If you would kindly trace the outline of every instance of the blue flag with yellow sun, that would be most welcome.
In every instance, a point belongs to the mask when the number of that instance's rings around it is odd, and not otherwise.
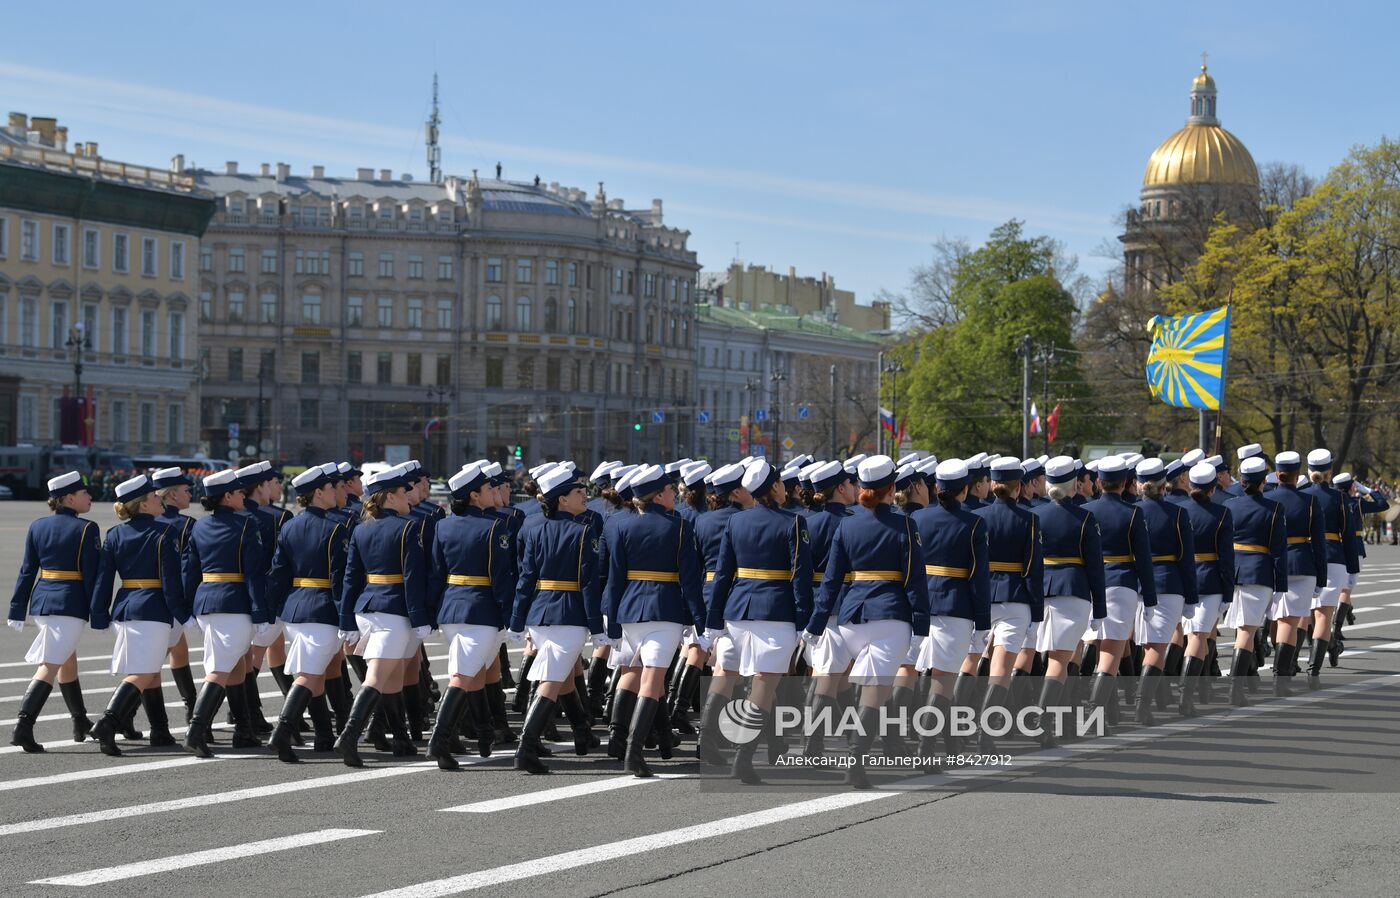
[[[1147,383],[1153,395],[1172,406],[1218,410],[1223,400],[1229,339],[1230,305],[1183,316],[1156,316],[1147,324],[1153,340],[1146,364]]]

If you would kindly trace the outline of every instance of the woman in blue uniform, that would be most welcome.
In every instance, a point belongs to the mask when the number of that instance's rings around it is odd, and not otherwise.
[[[169,467],[155,470],[150,477],[164,506],[156,520],[170,528],[174,546],[181,554],[196,519],[183,513],[192,503],[192,479],[180,467]],[[185,706],[185,719],[187,724],[192,714],[197,693],[189,661],[189,651],[186,627],[173,627],[170,635],[172,641],[168,652],[171,676]]]
[[[798,628],[810,618],[812,606],[812,578],[811,547],[805,519],[781,508],[787,493],[777,470],[761,458],[746,465],[741,483],[756,502],[753,507],[731,516],[723,534],[708,612],[708,628],[711,632],[726,631],[731,642],[738,676],[753,678],[748,698],[760,714],[759,729],[767,734],[779,679],[789,672],[798,642]],[[731,772],[744,783],[761,782],[751,766],[757,740],[738,746]]]
[[[1317,500],[1323,516],[1326,545],[1326,585],[1312,603],[1312,650],[1308,668],[1308,688],[1319,688],[1321,671],[1333,631],[1333,619],[1340,604],[1342,595],[1360,569],[1354,531],[1359,528],[1359,521],[1353,518],[1352,506],[1338,489],[1332,485],[1332,455],[1328,449],[1315,449],[1308,454],[1309,479],[1313,482],[1305,489]]]
[[[274,615],[265,602],[264,552],[256,520],[244,511],[244,489],[235,471],[225,470],[204,478],[202,504],[210,514],[196,522],[182,552],[182,575],[185,597],[203,634],[205,677],[183,745],[198,757],[213,757],[207,741],[208,728],[226,695],[234,721],[233,748],[257,747],[261,744],[253,730],[243,683],[248,670],[246,656],[255,633],[270,630]]]
[[[342,643],[339,633],[339,596],[346,562],[347,529],[335,512],[336,486],[323,466],[317,466],[300,473],[292,482],[302,511],[280,529],[269,578],[267,602],[285,624],[285,675],[291,679],[270,744],[283,762],[296,763],[299,759],[291,747],[303,713],[309,711],[315,733],[313,751],[328,752],[334,749],[335,736],[325,679],[332,666],[339,675],[338,656]]]
[[[680,658],[677,664],[678,669],[672,677],[664,711],[666,720],[683,734],[693,734],[695,730],[689,719],[688,710],[695,699],[708,655],[700,646],[693,629],[687,629],[683,638]],[[705,480],[713,471],[707,462],[690,462],[681,469],[681,484],[685,491],[684,502],[679,511],[690,525],[695,536],[695,550],[703,570],[703,558],[696,529],[699,521],[709,510]]]
[[[929,627],[930,600],[919,532],[912,517],[898,512],[889,504],[896,477],[895,464],[885,455],[866,457],[858,467],[860,509],[841,519],[835,531],[816,603],[801,636],[810,645],[816,644],[834,612],[842,646],[852,660],[850,678],[861,684],[859,718],[861,727],[852,749],[853,763],[847,768],[846,783],[860,789],[871,788],[862,763],[878,730],[882,705],[889,699],[891,686],[917,633]]]
[[[121,523],[109,530],[102,548],[102,562],[91,611],[92,629],[103,630],[112,625],[116,632],[111,668],[112,674],[123,677],[92,733],[105,755],[120,756],[115,739],[138,705],[143,705],[150,725],[150,746],[169,747],[177,744],[170,732],[159,674],[170,645],[172,629],[183,629],[190,616],[181,581],[176,531],[156,519],[164,505],[151,479],[142,474],[117,485],[114,510]],[[116,577],[122,578],[114,600],[113,589]]]
[[[1385,512],[1389,507],[1388,501],[1380,494],[1353,479],[1351,473],[1343,472],[1333,477],[1333,486],[1341,492],[1348,506],[1348,517],[1354,528],[1349,537],[1353,540],[1358,564],[1358,572],[1349,574],[1347,587],[1341,594],[1338,608],[1333,619],[1332,637],[1328,647],[1329,664],[1335,667],[1343,650],[1343,625],[1353,623],[1352,593],[1357,584],[1362,561],[1366,556],[1364,526],[1365,516]]]
[[[742,486],[743,466],[733,462],[716,470],[709,476],[707,486],[709,511],[700,517],[695,529],[704,581],[702,589],[703,602],[706,608],[710,607],[724,534],[733,515],[753,506],[753,499]],[[717,748],[719,736],[717,720],[738,684],[738,661],[729,636],[722,631],[712,635],[713,641],[709,654],[713,676],[701,715],[700,738],[697,743],[697,756],[708,763],[718,766],[727,763]]]
[[[1196,695],[1202,683],[1209,689],[1206,671],[1211,639],[1219,620],[1222,605],[1231,602],[1235,589],[1234,522],[1227,502],[1224,506],[1214,501],[1218,488],[1218,469],[1203,460],[1186,471],[1191,488],[1188,499],[1184,504],[1193,533],[1198,602],[1189,608],[1181,626],[1187,639],[1179,709],[1182,716],[1194,716]]]
[[[573,730],[576,754],[586,755],[591,741],[589,718],[571,678],[585,642],[591,635],[596,645],[606,641],[597,574],[598,555],[594,532],[578,520],[588,510],[586,493],[571,467],[557,466],[541,475],[539,482],[543,520],[523,532],[518,579],[506,639],[519,644],[528,636],[537,651],[527,676],[536,686],[514,761],[515,769],[531,774],[550,773],[542,761],[541,737],[561,706]]]
[[[1281,505],[1287,529],[1288,586],[1286,590],[1275,594],[1269,616],[1276,621],[1275,635],[1274,690],[1277,696],[1291,695],[1291,683],[1303,633],[1304,620],[1310,620],[1314,602],[1328,586],[1328,559],[1326,515],[1318,498],[1310,490],[1298,489],[1302,460],[1297,452],[1285,451],[1275,456],[1277,487],[1269,492],[1269,497]]]
[[[514,590],[512,557],[515,549],[505,521],[493,513],[495,502],[489,482],[480,465],[469,465],[449,479],[452,514],[437,525],[433,547],[430,592],[438,623],[448,646],[449,687],[443,695],[427,750],[428,756],[436,760],[440,769],[453,770],[460,766],[451,753],[453,738],[463,717],[470,715],[480,757],[490,757],[493,743],[493,725],[484,689],[486,673],[496,661],[510,613]]]
[[[33,726],[57,679],[72,719],[74,742],[82,742],[93,725],[87,716],[77,670],[76,647],[88,618],[99,565],[99,526],[80,517],[91,509],[92,497],[80,472],[69,472],[47,481],[49,508],[55,513],[31,523],[25,542],[24,556],[8,612],[8,627],[22,632],[28,615],[33,617],[38,633],[24,660],[38,665],[22,700],[11,743],[32,754],[45,751],[33,738]]]
[[[348,767],[364,766],[356,748],[360,736],[382,700],[385,707],[385,718],[393,735],[391,750],[396,757],[417,755],[408,733],[402,695],[405,661],[415,640],[426,638],[433,626],[427,598],[427,574],[421,544],[421,527],[409,513],[409,493],[403,470],[397,467],[367,477],[363,520],[355,529],[349,543],[339,610],[340,636],[346,641],[363,643],[362,655],[367,663],[366,678],[334,747]]]
[[[605,524],[599,560],[606,569],[602,608],[608,636],[615,644],[622,674],[614,697],[608,750],[611,757],[623,759],[626,769],[641,778],[652,775],[642,755],[645,739],[655,729],[662,758],[670,757],[670,720],[656,726],[664,699],[666,674],[686,626],[694,626],[701,649],[708,651],[711,646],[705,628],[700,559],[691,525],[674,512],[677,493],[661,467],[652,464],[631,474],[624,487],[631,492],[635,514],[613,515]]]
[[[1169,688],[1161,676],[1166,666],[1167,649],[1188,608],[1198,602],[1193,530],[1182,506],[1168,500],[1165,494],[1165,464],[1158,458],[1143,459],[1135,468],[1141,498],[1139,504],[1147,524],[1151,548],[1157,602],[1154,607],[1140,609],[1135,626],[1135,639],[1143,648],[1143,668],[1138,687],[1135,717],[1138,723],[1151,726],[1156,722],[1151,712],[1158,690]]]

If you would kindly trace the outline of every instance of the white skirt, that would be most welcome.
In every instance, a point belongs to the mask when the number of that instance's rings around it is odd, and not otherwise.
[[[711,664],[716,670],[729,671],[737,671],[739,663],[739,658],[733,642],[726,631],[714,638],[711,653]]]
[[[1109,640],[1127,640],[1133,633],[1133,629],[1141,603],[1141,598],[1138,592],[1127,587],[1106,587],[1105,592],[1106,615],[1104,619],[1094,622],[1093,626],[1098,638]]]
[[[991,630],[974,632],[973,642],[971,647],[973,651],[985,651],[987,644],[1000,645],[1009,653],[1016,654],[1026,647],[1035,645],[1034,641],[1027,641],[1032,627],[1030,605],[1018,602],[998,602],[991,605]]]
[[[835,624],[826,626],[814,646],[804,643],[804,656],[814,675],[845,674],[850,667],[853,659],[844,642],[840,626]]]
[[[931,618],[930,637],[924,642],[923,653],[917,666],[922,670],[933,670],[943,673],[957,673],[971,649],[974,630],[974,621],[965,618],[936,615]]]
[[[1337,607],[1340,601],[1341,592],[1348,587],[1349,575],[1344,564],[1327,563],[1327,586],[1321,590],[1320,595],[1310,603],[1312,608]]]
[[[168,650],[171,625],[156,621],[131,620],[113,623],[115,639],[110,670],[114,676],[146,675],[160,672]]]
[[[203,666],[206,673],[230,673],[246,654],[251,644],[253,625],[249,614],[214,613],[199,616],[196,621],[203,634],[204,651],[203,656]]]
[[[926,634],[920,634],[916,642],[914,638],[911,630],[911,641],[904,660],[904,665],[913,667],[917,670],[921,670],[918,666],[924,655],[924,647],[930,637]]]
[[[534,682],[562,682],[571,677],[584,645],[589,635],[587,627],[567,625],[548,625],[550,626],[527,627],[527,633],[536,650],[536,654],[527,675],[528,680]],[[626,625],[624,625],[624,641],[626,637]],[[679,638],[679,623],[677,626],[677,638]]]
[[[272,645],[283,635],[285,627],[284,622],[279,619],[275,621],[273,626],[269,628],[261,635],[254,635],[251,644],[252,647],[266,648]]]
[[[629,666],[659,667],[664,668],[669,667],[674,656],[679,647],[684,625],[665,621],[647,621],[622,624],[622,642],[630,661]]]
[[[1182,624],[1183,632],[1187,634],[1210,635],[1219,619],[1219,612],[1223,597],[1221,594],[1200,595],[1198,603],[1186,609]]]
[[[1308,615],[1312,607],[1312,594],[1316,584],[1316,577],[1309,575],[1288,577],[1288,590],[1272,601],[1269,612],[1269,619],[1276,620],[1287,617],[1300,617]]]
[[[371,612],[354,616],[361,635],[360,643],[363,647],[362,657],[367,660],[398,659],[406,658],[415,639],[409,619],[405,616],[381,612]]]
[[[742,676],[751,676],[758,673],[785,674],[789,671],[798,640],[795,624],[784,621],[768,621],[744,620],[740,621],[726,621],[726,627],[738,656],[738,673]]]
[[[285,672],[290,676],[305,674],[313,676],[323,676],[332,660],[343,644],[338,637],[338,626],[318,623],[291,623],[285,625],[285,634],[287,638],[286,655],[284,666]]]
[[[1234,598],[1225,616],[1225,626],[1237,629],[1243,626],[1258,627],[1263,625],[1271,604],[1273,593],[1269,586],[1257,584],[1243,584],[1236,587]]]
[[[1156,606],[1151,607],[1141,606],[1138,611],[1136,625],[1136,642],[1143,645],[1165,644],[1171,641],[1176,627],[1181,622],[1185,600],[1182,594],[1158,593]]]
[[[853,658],[853,664],[850,675],[855,683],[887,681],[894,677],[905,660],[912,641],[912,628],[909,623],[898,620],[878,620],[858,624],[854,623],[841,624],[838,628],[846,648]]]
[[[1040,627],[1035,647],[1037,651],[1073,651],[1080,641],[1092,614],[1092,603],[1087,599],[1071,596],[1056,596],[1045,599],[1044,619]]]
[[[171,649],[178,645],[185,636],[185,627],[177,621],[171,626],[171,630],[167,642],[167,649]]]
[[[32,618],[38,629],[38,634],[25,656],[25,661],[32,664],[60,665],[67,661],[75,652],[86,623],[83,619],[77,617],[54,615],[46,615]]]
[[[448,645],[448,676],[474,677],[497,658],[504,637],[501,630],[488,625],[442,624],[441,628]]]

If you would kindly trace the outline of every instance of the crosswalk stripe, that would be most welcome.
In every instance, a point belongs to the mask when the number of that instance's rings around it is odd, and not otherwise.
[[[88,770],[72,771],[65,773],[4,781],[0,781],[0,792],[63,784],[71,782],[166,770],[202,763],[202,759],[191,756],[182,756],[155,761],[132,763],[115,763],[105,767]],[[243,758],[249,756],[216,756],[216,759]]]
[[[536,791],[523,794],[481,801],[439,809],[443,812],[474,813],[492,813],[600,793],[667,780],[687,778],[687,774],[659,774],[649,779],[640,779],[630,775],[610,778],[598,781]]]
[[[231,860],[323,844],[330,842],[378,834],[383,831],[353,829],[327,829],[195,852],[29,881],[35,884],[85,887]]]

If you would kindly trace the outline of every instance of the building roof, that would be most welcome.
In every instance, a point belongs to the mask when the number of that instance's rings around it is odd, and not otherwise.
[[[802,333],[874,344],[883,343],[883,338],[876,334],[861,331],[825,321],[818,317],[790,315],[767,311],[748,311],[702,303],[696,305],[696,320],[700,323],[709,323],[738,328],[764,329],[787,332]]]

